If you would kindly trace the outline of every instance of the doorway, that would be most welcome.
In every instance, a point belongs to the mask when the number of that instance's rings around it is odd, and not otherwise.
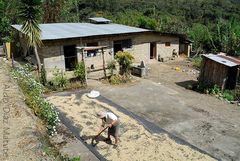
[[[114,57],[118,51],[123,51],[122,45],[121,41],[114,41]]]
[[[156,42],[152,42],[151,44],[150,42],[150,59],[156,59],[157,55],[157,47]]]
[[[76,45],[71,45],[67,46],[64,46],[64,53],[65,63],[65,67],[66,71],[70,71],[74,70],[78,62],[77,59],[77,54]]]
[[[231,90],[235,88],[236,86],[238,73],[238,69],[235,65],[234,67],[230,67],[228,70],[228,78],[226,84],[226,89],[230,89]]]

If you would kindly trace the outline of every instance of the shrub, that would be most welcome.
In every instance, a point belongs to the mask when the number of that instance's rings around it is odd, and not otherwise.
[[[121,75],[128,74],[129,74],[130,69],[133,62],[134,58],[129,52],[120,51],[118,52],[117,53],[115,57],[116,61],[119,63],[120,67],[120,73]]]
[[[116,62],[117,61],[113,60],[109,62],[107,66],[107,67],[110,71],[109,74],[111,77],[114,73],[114,70],[116,70]]]
[[[43,86],[35,80],[31,74],[30,73],[28,64],[23,67],[19,67],[12,70],[11,73],[14,79],[16,79],[24,94],[26,98],[26,103],[33,109],[34,113],[46,123],[48,131],[52,134],[56,132],[56,127],[59,121],[59,119],[56,111],[54,105],[46,101],[42,96],[43,90]]]
[[[221,94],[221,89],[216,85],[212,86],[210,86],[209,89],[209,93],[214,95],[218,95]]]
[[[222,95],[222,97],[229,101],[234,101],[235,100],[235,96],[234,92],[229,90],[225,90]]]
[[[40,83],[45,86],[47,85],[46,71],[45,67],[46,66],[42,65],[40,73]]]
[[[126,83],[130,81],[131,79],[129,74],[119,75],[120,74],[115,74],[111,76],[109,80],[110,83],[114,85],[117,85],[122,83]]]
[[[198,92],[202,93],[206,93],[206,90],[208,90],[209,85],[206,84],[202,82],[198,82],[197,84],[193,89],[197,91]]]
[[[193,66],[199,69],[200,69],[202,61],[202,57],[200,56],[196,56],[192,58],[190,58],[190,61],[192,61]]]
[[[52,82],[55,87],[62,88],[66,87],[68,83],[68,80],[66,76],[63,72],[63,71],[58,70],[60,69],[55,69],[55,71],[53,73],[54,77],[52,81]]]
[[[238,99],[239,95],[236,89],[235,91],[233,90],[225,90],[222,92],[220,88],[216,85],[209,85],[202,82],[199,82],[194,89],[195,90],[201,93],[212,94],[212,95],[216,95],[229,101],[233,101]]]
[[[112,75],[109,80],[110,83],[114,85],[117,85],[121,83],[121,79],[120,75],[116,74],[117,75]]]
[[[71,158],[68,156],[62,156],[61,160],[64,161],[80,161],[81,160],[80,157],[75,157]]]
[[[80,62],[76,67],[74,71],[74,74],[82,83],[85,82],[85,76],[86,78],[85,71],[85,66],[84,62]]]

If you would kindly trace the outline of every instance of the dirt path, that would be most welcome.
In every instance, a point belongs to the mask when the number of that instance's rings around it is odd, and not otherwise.
[[[0,131],[0,160],[17,161],[36,160],[53,160],[55,159],[45,156],[43,156],[42,145],[39,140],[40,134],[39,132],[40,124],[38,124],[38,119],[33,115],[31,110],[25,105],[23,95],[19,89],[17,85],[9,75],[9,70],[7,66],[4,62],[2,58],[0,58],[0,122],[1,126]]]

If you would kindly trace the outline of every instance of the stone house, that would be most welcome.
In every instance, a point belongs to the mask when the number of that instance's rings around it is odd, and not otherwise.
[[[110,61],[114,59],[114,56],[118,51],[123,50],[132,53],[135,59],[135,63],[139,63],[143,61],[148,64],[155,60],[158,60],[173,57],[173,50],[179,55],[180,43],[180,39],[185,38],[185,35],[161,33],[159,32],[123,25],[111,23],[111,21],[103,18],[91,18],[91,23],[62,23],[40,24],[40,26],[42,33],[42,37],[41,37],[43,44],[38,50],[41,62],[45,67],[48,73],[55,68],[70,72],[74,70],[77,62],[81,61],[81,54],[76,47],[87,46],[107,46],[104,52],[105,56],[106,64]],[[86,67],[97,70],[102,68],[102,55],[100,51],[88,51],[85,55],[85,59]],[[24,37],[21,31],[21,25],[11,25],[16,30],[22,51],[23,55],[27,56],[28,54]],[[186,55],[190,52],[188,43],[187,46],[183,51],[187,50]]]

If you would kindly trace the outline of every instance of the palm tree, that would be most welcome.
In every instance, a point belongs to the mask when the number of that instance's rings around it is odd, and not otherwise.
[[[27,44],[28,48],[32,48],[34,49],[34,53],[37,59],[38,71],[41,71],[41,64],[37,49],[37,47],[41,46],[42,45],[41,36],[41,31],[40,27],[38,23],[38,19],[40,18],[41,10],[40,12],[41,2],[42,4],[41,0],[21,0],[20,15],[20,17],[23,22],[23,24],[21,30],[25,35],[27,40]]]

